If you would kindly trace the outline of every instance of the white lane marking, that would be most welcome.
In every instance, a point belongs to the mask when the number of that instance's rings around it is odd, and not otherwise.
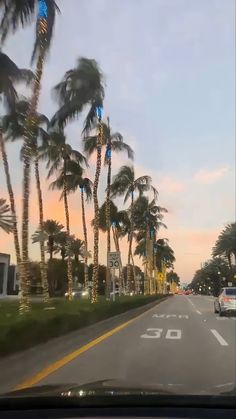
[[[228,320],[230,320],[226,317],[216,317],[216,319],[221,321]]]
[[[147,332],[151,332],[151,334],[146,333],[140,336],[142,338],[157,339],[161,337],[161,332],[162,334],[163,329],[155,328],[149,328],[148,327]]]
[[[182,335],[182,334],[181,330],[173,329],[169,329],[166,334],[166,339],[181,339]]]
[[[186,319],[189,319],[189,316],[185,314],[179,314],[181,315],[173,314],[154,314],[153,313],[152,318],[159,318],[163,319],[173,318],[184,319],[182,318]]]
[[[211,329],[212,334],[215,336],[219,343],[223,346],[228,346],[228,344],[224,339],[215,329]]]
[[[200,316],[202,314],[201,311],[197,310],[196,311]]]
[[[230,386],[236,384],[233,382],[229,382],[231,383],[227,383],[214,386],[217,388],[225,387],[226,386]]]

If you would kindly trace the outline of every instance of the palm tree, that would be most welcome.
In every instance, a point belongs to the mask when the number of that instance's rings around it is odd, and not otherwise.
[[[38,6],[38,13],[36,27],[36,37],[32,57],[32,61],[37,60],[32,96],[30,103],[30,107],[27,114],[25,134],[24,137],[23,170],[23,203],[22,226],[22,272],[24,279],[24,287],[22,304],[20,308],[21,312],[29,310],[29,305],[28,296],[30,284],[29,271],[28,239],[29,233],[29,205],[30,183],[30,168],[31,146],[35,122],[35,114],[37,109],[39,98],[44,62],[47,53],[51,43],[56,14],[59,10],[54,0],[29,0],[25,1],[13,0],[6,1],[2,0],[0,6],[3,12],[0,25],[2,36],[2,42],[11,30],[15,31],[20,26],[24,26],[33,19],[36,6]]]
[[[71,252],[74,256],[74,260],[77,262],[79,262],[79,258],[80,256],[83,257],[84,255],[84,242],[81,240],[72,236],[71,245]]]
[[[108,117],[107,124],[103,123],[103,132],[102,147],[105,147],[105,163],[108,167],[107,174],[106,202],[106,222],[107,226],[106,230],[107,236],[107,254],[111,251],[111,247],[110,230],[111,226],[110,221],[110,206],[111,184],[112,155],[112,152],[127,152],[128,158],[133,159],[134,153],[131,147],[123,141],[122,135],[118,132],[112,133],[111,131],[109,118]],[[97,147],[97,136],[89,136],[84,139],[84,151],[90,156],[96,151]],[[108,297],[110,294],[110,271],[108,267],[107,269],[106,293]]]
[[[34,131],[33,133],[31,147],[31,157],[34,162],[35,175],[38,198],[39,212],[39,229],[42,230],[44,221],[42,192],[39,168],[39,153],[38,151],[41,145],[40,143],[47,141],[48,136],[47,132],[43,128],[44,125],[48,126],[49,121],[45,115],[36,112],[35,119]],[[4,117],[3,120],[4,131],[6,132],[6,138],[13,141],[24,138],[25,124],[30,105],[26,99],[21,99],[16,102],[15,109],[9,114]],[[41,236],[40,245],[40,253],[41,259],[40,264],[41,276],[41,280],[44,293],[44,300],[48,301],[48,288],[47,273],[45,259],[45,252],[43,236]],[[24,155],[24,145],[20,154]]]
[[[93,197],[95,218],[94,233],[94,252],[92,301],[96,302],[97,298],[98,276],[98,263],[99,227],[98,229],[99,215],[98,192],[98,187],[101,169],[101,150],[103,139],[102,106],[104,95],[103,76],[96,61],[83,58],[79,58],[76,68],[68,71],[61,82],[55,87],[54,92],[61,106],[59,110],[52,119],[52,125],[63,126],[69,121],[78,117],[86,105],[89,105],[89,110],[84,125],[83,134],[86,138],[93,127],[96,117],[98,122],[98,131],[96,147],[97,147],[97,158],[93,191]]]
[[[155,251],[156,261],[156,265],[159,271],[163,270],[162,269],[163,264],[168,268],[172,268],[174,263],[176,259],[175,258],[173,249],[169,246],[168,241],[165,239],[158,239],[154,245]]]
[[[114,176],[112,185],[111,186],[111,197],[115,197],[125,195],[124,200],[125,204],[129,198],[131,198],[130,215],[130,223],[129,246],[128,254],[127,277],[128,287],[130,287],[131,279],[131,261],[132,247],[134,227],[134,217],[133,219],[134,211],[134,194],[137,190],[140,196],[146,191],[152,190],[155,196],[157,195],[157,191],[155,189],[151,184],[152,180],[151,177],[146,175],[136,178],[135,177],[134,166],[122,166],[118,173]]]
[[[7,233],[9,233],[13,231],[14,229],[15,219],[13,215],[11,213],[9,205],[7,204],[5,199],[0,198],[0,229],[1,229]]]
[[[65,176],[65,179],[67,186],[68,193],[77,191],[78,187],[80,189],[81,201],[82,216],[82,220],[84,239],[84,267],[85,287],[88,288],[89,279],[88,274],[88,241],[86,221],[85,204],[85,198],[87,202],[91,201],[92,197],[92,192],[93,184],[89,178],[83,176],[84,169],[81,166],[81,164],[74,161],[69,161],[67,167],[67,172]]]
[[[85,210],[84,195],[86,198],[86,202],[89,202],[92,198],[92,191],[93,185],[92,181],[88,178],[87,179],[86,177],[81,179],[80,186],[81,199],[82,217],[82,221],[83,227],[85,252],[84,255],[84,267],[85,287],[87,290],[89,281],[88,268],[88,256],[89,252],[88,247],[88,238],[87,234],[86,215]]]
[[[67,255],[68,257],[67,252],[68,237],[67,232],[63,231],[62,231],[57,235],[56,240],[56,246],[55,253],[60,252],[60,253],[62,260],[66,260],[65,259]]]
[[[234,256],[235,260],[235,265],[236,263],[236,222],[228,224],[224,229],[223,229],[218,238],[213,249],[213,257],[221,256],[225,256],[227,258],[228,262],[231,272],[233,272],[232,261],[232,256]]]
[[[13,112],[15,105],[17,97],[17,93],[15,89],[15,83],[24,81],[28,85],[32,80],[33,74],[31,71],[23,69],[19,69],[15,63],[5,54],[0,51],[0,102],[2,99],[5,106],[9,112]],[[17,222],[16,210],[14,194],[11,179],[8,160],[5,145],[5,141],[3,135],[3,121],[1,121],[0,126],[0,150],[3,162],[4,169],[6,178],[6,181],[9,197],[11,212],[14,218],[13,234],[16,257],[18,272],[19,281],[21,285],[21,289],[24,290],[23,277],[21,274],[21,256]],[[23,301],[21,298],[21,305]]]
[[[42,229],[38,229],[32,236],[32,241],[33,243],[40,242],[42,234],[45,241],[47,240],[47,245],[49,256],[49,261],[51,262],[53,258],[53,254],[56,249],[56,244],[58,241],[58,237],[64,228],[64,226],[55,220],[49,219],[45,221],[44,221]]]
[[[55,172],[59,173],[58,178],[50,184],[51,189],[62,189],[62,193],[61,197],[64,201],[65,216],[66,220],[67,246],[68,260],[67,258],[68,278],[68,287],[69,299],[73,298],[72,297],[73,280],[72,265],[70,246],[71,239],[70,238],[70,220],[68,204],[68,187],[66,178],[68,167],[69,162],[73,160],[81,165],[82,164],[86,164],[86,160],[84,156],[78,151],[74,150],[70,145],[66,143],[66,138],[62,130],[57,132],[56,131],[51,133],[49,143],[45,150],[42,153],[42,158],[48,158],[47,167],[48,169],[50,167],[48,174],[48,178],[52,176]]]

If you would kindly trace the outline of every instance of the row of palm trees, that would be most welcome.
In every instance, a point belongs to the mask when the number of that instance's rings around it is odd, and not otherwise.
[[[209,260],[202,265],[201,269],[197,270],[190,286],[198,291],[200,290],[204,292],[212,289],[216,296],[222,286],[226,286],[228,282],[229,282],[236,286],[236,223],[234,222],[226,225],[219,235],[212,250],[212,259]]]
[[[138,242],[135,254],[145,257],[144,252],[138,249],[147,239],[148,235],[155,237],[159,228],[163,225],[162,220],[165,209],[156,205],[157,191],[154,187],[150,176],[136,176],[134,167],[130,165],[122,166],[112,181],[112,162],[113,152],[125,152],[130,160],[135,156],[132,148],[126,143],[120,133],[112,132],[109,118],[105,121],[103,115],[103,102],[105,94],[104,78],[96,60],[79,57],[74,68],[66,72],[60,82],[54,87],[53,92],[59,108],[51,119],[38,112],[38,106],[44,62],[51,44],[55,20],[59,10],[54,0],[12,0],[6,1],[0,0],[1,21],[0,26],[2,44],[11,31],[34,21],[36,14],[36,34],[32,57],[32,63],[36,62],[35,72],[19,68],[6,54],[0,51],[0,94],[4,101],[6,113],[1,119],[0,130],[0,149],[5,172],[13,225],[13,233],[21,290],[20,312],[28,311],[29,307],[29,291],[30,287],[29,266],[29,212],[31,177],[31,171],[33,166],[36,181],[39,213],[39,227],[32,240],[40,242],[40,258],[41,276],[45,301],[49,298],[45,254],[45,241],[50,242],[47,221],[45,222],[43,194],[41,184],[40,167],[41,161],[46,162],[47,178],[56,177],[50,185],[50,189],[58,189],[62,191],[61,198],[64,202],[66,234],[64,240],[68,271],[68,291],[71,298],[73,284],[71,250],[73,243],[70,224],[70,213],[68,195],[79,190],[81,199],[81,216],[83,228],[85,283],[88,283],[87,265],[89,253],[86,219],[85,201],[93,200],[94,211],[93,230],[94,235],[93,258],[93,274],[92,301],[97,302],[98,267],[99,263],[99,231],[101,220],[105,220],[105,229],[107,236],[107,252],[111,251],[111,230],[113,234],[116,251],[120,249],[119,238],[127,233],[129,245],[127,285],[128,289],[131,281],[131,271],[133,263],[133,240]],[[21,238],[20,246],[18,227],[18,220],[6,148],[6,141],[12,141],[22,139],[21,158],[23,165],[23,185],[22,200],[23,204]],[[82,152],[73,148],[67,141],[65,129],[69,123],[79,118],[83,111],[87,111],[82,133]],[[98,189],[103,163],[103,155],[107,173],[106,198],[102,207],[99,206]],[[20,81],[32,87],[30,99],[19,97],[15,84]],[[96,152],[96,167],[93,181],[86,176],[89,157]],[[124,196],[124,202],[129,204],[128,210],[124,212],[118,210],[112,200],[119,196]],[[109,293],[110,276],[107,270],[107,289]],[[144,194],[149,192],[154,195],[151,201]],[[141,214],[138,218],[138,209]],[[113,219],[114,212],[117,218]]]

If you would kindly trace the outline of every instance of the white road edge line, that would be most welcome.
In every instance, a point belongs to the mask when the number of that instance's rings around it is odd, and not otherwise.
[[[210,329],[212,333],[218,341],[222,346],[228,346],[228,344],[220,334],[214,329]]]
[[[197,313],[201,315],[202,315],[201,311],[197,310],[196,311]]]

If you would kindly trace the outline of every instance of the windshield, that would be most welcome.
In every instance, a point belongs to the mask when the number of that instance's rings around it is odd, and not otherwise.
[[[44,391],[64,393],[74,385],[83,396],[87,385],[132,390],[144,395],[141,390],[172,394],[222,394],[236,389],[236,299],[223,297],[236,295],[235,149],[235,0],[0,0],[0,372],[0,395],[21,388],[39,394],[41,385]]]
[[[226,289],[225,291],[226,295],[229,295],[236,296],[236,288],[232,288],[230,289]]]

